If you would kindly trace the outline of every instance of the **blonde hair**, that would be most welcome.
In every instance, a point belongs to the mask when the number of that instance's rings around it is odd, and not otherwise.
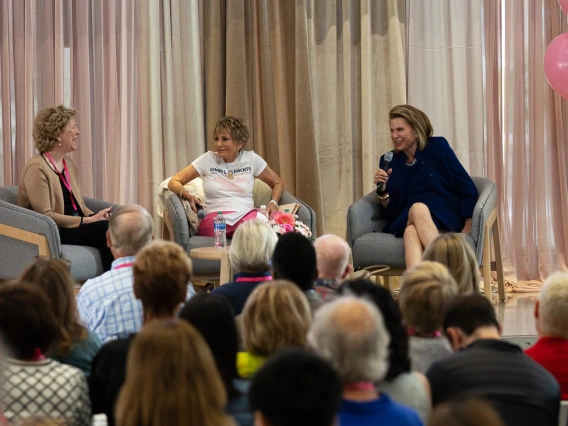
[[[256,355],[265,356],[270,356],[282,347],[291,346],[306,347],[307,334],[311,324],[311,314],[309,305],[306,297],[296,285],[288,281],[282,280],[277,280],[258,286],[248,298],[242,313],[243,327],[243,344],[246,350]]]
[[[568,338],[568,273],[560,272],[555,272],[547,277],[541,290],[538,297],[539,303],[539,326],[542,333],[546,336]]]
[[[113,248],[118,250],[125,255],[134,255],[152,240],[153,232],[153,220],[149,213],[142,207],[138,205],[133,204],[129,205],[122,205],[115,208],[109,220],[109,226],[108,228]]]
[[[220,119],[217,123],[214,130],[214,138],[222,131],[228,132],[232,139],[237,143],[242,143],[241,149],[245,146],[248,141],[249,137],[249,131],[246,125],[242,119],[238,117],[230,116],[225,116]]]
[[[405,325],[421,333],[433,333],[442,329],[444,307],[447,302],[458,294],[458,288],[457,284],[444,265],[437,262],[423,261],[414,267],[405,271],[401,279],[401,286],[398,301]]]
[[[59,137],[70,120],[76,116],[76,109],[68,108],[63,105],[45,108],[39,111],[36,116],[34,121],[32,135],[36,143],[36,149],[41,153],[50,151],[53,147],[58,142],[57,138]]]
[[[472,249],[462,234],[454,233],[442,233],[432,241],[423,253],[422,260],[435,261],[440,263],[446,266],[458,285],[458,293],[479,292],[480,273],[476,257]]]
[[[275,232],[267,224],[257,220],[251,220],[245,222],[239,226],[234,234],[230,248],[229,257],[230,262],[233,269],[239,272],[245,271],[250,272],[262,272],[270,269],[270,260],[278,239]]]
[[[419,150],[423,150],[427,144],[428,140],[433,134],[433,127],[427,115],[422,111],[410,105],[402,104],[404,105],[398,105],[392,108],[389,113],[389,119],[391,120],[395,118],[403,118],[414,130],[417,134],[418,142],[417,147]]]
[[[177,319],[151,321],[134,339],[128,354],[126,378],[118,398],[115,412],[118,426],[150,426],[190,424],[204,426],[233,425],[232,421],[224,412],[227,396],[209,347],[200,334],[194,327],[185,321]]]
[[[152,242],[139,251],[135,259],[133,267],[133,286],[136,297],[140,299],[145,313],[150,312],[155,315],[172,315],[179,304],[184,301],[187,293],[187,286],[192,278],[192,264],[187,255],[179,245],[172,242],[159,240]]]
[[[42,289],[47,296],[51,303],[51,309],[57,321],[58,333],[52,349],[52,355],[63,356],[69,353],[77,340],[84,340],[89,336],[86,329],[80,322],[77,308],[75,292],[75,282],[69,271],[69,266],[63,259],[38,258],[27,268],[23,271],[18,280],[19,283],[26,282]]]

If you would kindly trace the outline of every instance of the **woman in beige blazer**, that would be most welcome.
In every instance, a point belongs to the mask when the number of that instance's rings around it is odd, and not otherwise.
[[[104,270],[110,270],[113,257],[107,245],[106,236],[111,209],[110,207],[95,213],[86,207],[81,192],[78,169],[72,158],[66,156],[77,149],[76,140],[80,133],[75,120],[76,110],[60,105],[59,106],[46,108],[39,111],[34,121],[33,136],[39,153],[28,160],[22,172],[18,192],[18,205],[46,215],[53,219],[58,227],[62,244],[85,245],[100,249]]]

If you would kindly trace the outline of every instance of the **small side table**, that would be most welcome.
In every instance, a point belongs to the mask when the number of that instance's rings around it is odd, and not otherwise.
[[[192,258],[206,260],[218,260],[221,262],[220,269],[220,285],[225,284],[231,281],[231,277],[232,275],[229,260],[229,246],[223,249],[212,247],[203,247],[199,248],[195,248],[190,250],[190,257]]]

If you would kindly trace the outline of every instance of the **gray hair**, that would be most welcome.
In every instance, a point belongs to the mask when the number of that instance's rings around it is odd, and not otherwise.
[[[120,206],[114,209],[109,220],[109,230],[112,247],[125,255],[134,255],[151,241],[153,236],[153,221],[151,216],[142,206],[132,204]]]
[[[340,279],[346,268],[349,262],[351,251],[348,243],[337,235],[329,234],[318,237],[314,243],[314,247],[316,252],[318,273],[319,276],[324,276],[327,278]]]
[[[538,297],[539,303],[539,324],[541,332],[546,336],[568,338],[568,273],[556,272],[547,277],[541,290]]]
[[[245,222],[238,227],[234,234],[230,248],[229,257],[231,266],[235,271],[260,272],[266,271],[270,269],[269,263],[278,239],[275,232],[266,223],[256,220],[251,220]]]
[[[343,383],[348,384],[363,381],[378,382],[385,378],[388,368],[388,348],[390,341],[390,337],[385,327],[383,317],[377,308],[369,301],[351,296],[343,296],[324,305],[316,311],[313,323],[308,335],[308,343],[318,354],[331,363],[338,373]]]

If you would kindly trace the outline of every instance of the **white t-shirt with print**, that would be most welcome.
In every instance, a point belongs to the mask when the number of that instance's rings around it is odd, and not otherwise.
[[[224,216],[228,225],[233,225],[255,207],[252,198],[255,177],[261,174],[267,165],[266,161],[252,151],[241,150],[233,163],[227,163],[214,152],[209,150],[191,163],[203,178],[204,198],[203,206],[206,213],[221,211],[231,211]],[[232,175],[232,180],[228,178],[230,171]]]

